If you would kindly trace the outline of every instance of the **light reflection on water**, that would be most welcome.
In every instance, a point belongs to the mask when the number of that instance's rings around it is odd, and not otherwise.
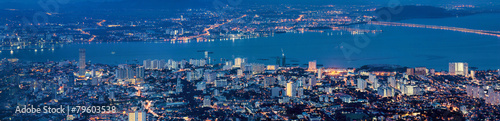
[[[87,51],[87,59],[97,63],[114,64],[118,64],[137,61],[140,62],[145,59],[170,59],[179,60],[184,59],[188,60],[192,58],[197,59],[204,58],[204,54],[196,51],[201,50],[205,50],[215,52],[209,56],[215,60],[232,59],[236,57],[245,57],[251,62],[269,64],[276,64],[276,57],[281,55],[281,48],[283,48],[290,65],[297,65],[302,66],[309,61],[317,60],[318,64],[322,64],[326,67],[358,67],[368,64],[396,64],[409,67],[424,66],[431,68],[446,70],[448,62],[464,61],[469,63],[471,67],[479,67],[479,69],[495,69],[500,68],[498,63],[500,59],[497,55],[500,51],[500,39],[495,37],[451,31],[401,27],[380,27],[384,31],[374,36],[370,36],[370,43],[366,48],[361,48],[361,53],[352,55],[351,60],[347,60],[340,49],[339,45],[343,42],[353,44],[354,36],[344,31],[328,31],[321,33],[313,33],[309,32],[301,33],[295,33],[275,34],[275,36],[256,38],[233,40],[214,40],[206,42],[193,42],[183,43],[161,42],[111,42],[58,45],[45,45],[42,47],[51,48],[51,53],[22,50],[11,51],[10,54],[0,52],[1,58],[19,58],[20,60],[39,61],[54,60],[52,61],[67,60],[78,60],[78,48],[85,48]],[[435,25],[437,23],[428,23]],[[449,21],[449,18],[444,19]]]

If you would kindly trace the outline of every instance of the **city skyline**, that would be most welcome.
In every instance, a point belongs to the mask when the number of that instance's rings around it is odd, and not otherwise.
[[[109,121],[198,120],[214,121],[223,120],[239,121],[274,120],[309,121],[400,120],[500,120],[500,24],[500,2],[488,0],[469,1],[465,0],[431,1],[395,0],[354,1],[298,0],[281,1],[271,0],[189,0],[185,1],[163,0],[73,0],[3,0],[0,4],[0,120],[105,120]]]

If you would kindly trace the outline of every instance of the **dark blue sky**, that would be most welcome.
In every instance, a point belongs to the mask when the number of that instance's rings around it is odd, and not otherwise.
[[[413,5],[417,4],[430,5],[451,4],[449,3],[460,4],[458,3],[477,5],[487,5],[485,4],[494,5],[500,5],[500,0],[52,0],[58,2],[62,5],[89,6],[103,6],[115,8],[137,7],[144,8],[175,8],[179,7],[182,8],[187,7],[191,8],[204,7],[213,7],[213,1],[220,1],[224,3],[229,3],[226,1],[242,1],[239,5],[258,4],[313,4],[317,5],[326,4],[339,4],[343,5],[348,4],[373,4],[386,5],[391,1],[395,1],[399,2],[404,5]],[[0,8],[31,8],[39,6],[37,3],[40,1],[44,2],[50,0],[0,0]]]

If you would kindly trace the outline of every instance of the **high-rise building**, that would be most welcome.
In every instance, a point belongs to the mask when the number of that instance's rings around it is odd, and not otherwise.
[[[250,63],[251,69],[252,74],[257,74],[264,73],[265,69],[265,65],[256,63],[252,63],[251,65]]]
[[[280,81],[277,83],[281,86],[284,86],[285,87],[287,83],[287,80],[282,80],[284,81]]]
[[[217,89],[216,88],[213,92],[213,96],[219,96],[219,90]]]
[[[407,68],[406,73],[408,75],[414,75],[414,70],[415,72],[414,68]]]
[[[335,89],[336,88],[330,87],[326,87],[324,90],[324,92],[328,94],[332,94]]]
[[[266,67],[266,71],[267,70],[273,71],[277,69],[276,66],[277,65],[267,65]]]
[[[485,98],[485,102],[492,105],[499,105],[500,103],[500,93],[498,91],[494,91],[493,88],[489,88],[488,90],[488,94],[487,92],[488,96],[487,97],[483,97]]]
[[[475,77],[475,72],[476,71],[472,70],[470,72],[470,77],[474,79]]]
[[[473,89],[474,89],[472,85],[468,85],[467,84],[466,89],[467,96],[472,97],[473,95]]]
[[[270,97],[279,97],[281,89],[282,88],[277,87],[273,87],[272,90],[272,96]]]
[[[122,68],[118,68],[117,70],[116,68],[115,74],[115,78],[120,79],[126,79],[126,70]]]
[[[359,78],[357,80],[357,89],[364,90],[367,86],[367,81],[363,79]]]
[[[146,113],[147,112],[141,111],[136,111],[134,112],[128,113],[128,121],[147,121],[146,118],[147,118]]]
[[[302,87],[309,81],[306,77],[302,76],[300,77],[296,80],[296,82],[298,87]],[[308,86],[307,88],[309,88]]]
[[[409,95],[407,96],[414,95],[417,93],[417,86],[415,85],[404,85],[404,90],[402,91],[403,93],[403,95]]]
[[[425,67],[415,67],[414,74],[417,75],[425,75],[423,76],[427,75],[428,71],[429,70]]]
[[[473,98],[483,98],[485,96],[484,93],[484,89],[482,87],[472,86],[471,85],[471,89],[470,89],[472,93],[473,94],[471,94]]]
[[[131,79],[135,78],[136,74],[134,69],[132,67],[128,66],[124,69],[126,69],[126,73],[128,73],[126,75],[128,79]]]
[[[195,77],[195,73],[192,71],[187,71],[186,76],[187,81],[191,82],[192,81],[193,81]]]
[[[200,59],[199,61],[199,65],[196,66],[204,66],[208,63],[207,62],[206,63],[207,59]]]
[[[242,69],[238,69],[237,72],[237,77],[241,78],[242,77],[244,76],[244,73]]]
[[[152,60],[148,59],[143,61],[143,65],[145,69],[151,69],[151,61]]]
[[[86,50],[82,48],[80,49],[79,50],[79,64],[78,62],[79,66],[79,77],[85,77],[85,73],[86,73],[85,69],[86,65],[85,62],[86,54]]]
[[[179,67],[182,69],[184,69],[187,62],[186,60],[181,60],[179,63]]]
[[[251,64],[245,64],[243,65],[242,65],[241,69],[245,72],[247,72],[251,74],[252,72],[251,73],[252,69],[253,69]]]
[[[316,71],[317,69],[317,67],[316,60],[312,61],[309,61],[309,65],[308,70],[311,71]]]
[[[429,72],[431,76],[434,76],[435,72],[435,69],[430,69],[430,72]]]
[[[322,68],[319,68],[317,72],[319,80],[320,79],[322,78],[323,70]]]
[[[239,68],[241,68],[242,67],[243,59],[241,58],[235,58],[234,67]]]
[[[215,87],[225,87],[227,84],[227,80],[225,79],[219,79],[215,81]]]
[[[193,59],[189,59],[189,64],[196,66],[199,64],[199,60]]]
[[[381,85],[378,79],[375,79],[372,83],[373,85],[372,86],[374,90],[377,90],[379,86],[380,88]]]
[[[206,83],[202,81],[202,82],[197,83],[196,85],[197,89],[195,90],[205,90],[206,88]]]
[[[136,78],[144,78],[144,71],[145,71],[143,66],[140,66],[136,67],[136,72],[135,70],[136,74]]]
[[[231,70],[233,68],[232,61],[226,61],[225,64],[222,69],[225,70]]]
[[[177,68],[175,67],[177,66],[173,67],[175,63],[176,64],[178,64],[174,62],[176,61],[170,60],[169,59],[168,66],[167,63],[166,64],[165,60],[156,60],[158,59],[152,60],[148,59],[143,61],[143,65],[145,69],[160,69],[160,70],[165,68],[167,66],[174,69]]]
[[[303,90],[305,89],[301,88],[298,88],[297,91],[297,97],[301,98],[303,95]]]
[[[286,79],[284,75],[278,75],[277,77],[278,83],[279,85],[284,86],[285,86],[286,82]],[[283,82],[284,82],[284,83],[283,84]]]
[[[373,82],[372,83],[373,89],[376,90],[377,90],[380,85],[377,78],[376,79],[376,75],[370,73],[369,75],[369,79],[368,77],[369,81]]]
[[[180,78],[177,78],[176,89],[176,93],[182,93],[183,91],[183,86]]]
[[[160,60],[158,66],[159,64],[158,69],[165,69],[166,65],[166,64],[165,60],[161,59],[163,60]]]
[[[380,86],[377,92],[378,94],[379,95],[383,97],[393,97],[394,95],[394,89],[390,87],[382,86],[381,88]]]
[[[151,61],[151,65],[152,67],[150,68],[154,69],[158,69],[159,67],[159,60],[156,59]]]
[[[317,81],[315,77],[312,75],[313,76],[309,76],[308,80],[309,78],[309,89],[311,89],[312,90],[314,86],[316,86]]]
[[[468,63],[460,62],[452,62],[454,63],[449,63],[449,74],[452,75],[458,75],[467,76],[468,70]]]
[[[215,81],[216,77],[216,73],[211,71],[208,71],[204,72],[204,79],[206,82],[207,83],[211,83]]]
[[[121,64],[117,66],[119,67],[115,70],[115,78],[120,79],[131,79],[144,78],[144,67],[142,66],[133,66],[125,64]]]
[[[211,98],[210,100],[211,96],[204,96],[203,101],[203,107],[211,107]]]
[[[387,79],[390,87],[394,87],[394,89],[397,85],[397,83],[395,77],[391,76],[392,77],[388,77],[388,79]]]
[[[265,77],[263,82],[264,84],[263,83],[264,87],[269,87],[275,84],[276,79],[273,77]]]
[[[286,88],[286,94],[288,97],[292,97],[296,95],[296,91],[295,84],[292,82],[288,82]]]
[[[96,77],[94,77],[93,79],[92,77],[91,85],[94,86],[95,86],[99,84],[101,79]]]
[[[204,52],[205,56],[205,59],[209,59],[209,52],[207,51]]]

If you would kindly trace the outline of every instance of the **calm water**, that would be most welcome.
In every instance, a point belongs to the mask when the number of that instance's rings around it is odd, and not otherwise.
[[[28,61],[66,60],[78,60],[78,48],[87,48],[87,59],[95,63],[113,64],[130,63],[137,59],[140,63],[145,59],[172,59],[177,60],[193,58],[203,58],[205,54],[197,50],[206,50],[214,52],[211,57],[218,60],[221,58],[232,59],[236,57],[246,57],[251,62],[270,64],[275,64],[275,56],[281,56],[281,48],[286,53],[288,64],[297,64],[301,66],[312,60],[317,60],[318,64],[323,64],[328,67],[357,67],[368,64],[395,64],[412,67],[419,66],[447,70],[448,63],[458,61],[468,62],[470,66],[482,69],[500,69],[500,38],[496,37],[451,31],[400,27],[380,27],[384,32],[369,37],[369,44],[363,48],[358,48],[361,52],[351,55],[350,59],[346,59],[340,48],[340,43],[347,43],[354,46],[354,36],[347,32],[335,31],[320,33],[295,33],[277,34],[272,37],[227,41],[180,43],[175,44],[167,43],[134,42],[116,43],[103,43],[59,45],[53,50],[37,50],[16,50],[13,54],[4,51],[0,53],[1,58],[17,58]],[[455,18],[433,19],[407,20],[402,22],[411,23],[450,26],[489,30],[499,30],[500,26],[497,22],[500,18],[500,14],[481,14],[472,16]]]

